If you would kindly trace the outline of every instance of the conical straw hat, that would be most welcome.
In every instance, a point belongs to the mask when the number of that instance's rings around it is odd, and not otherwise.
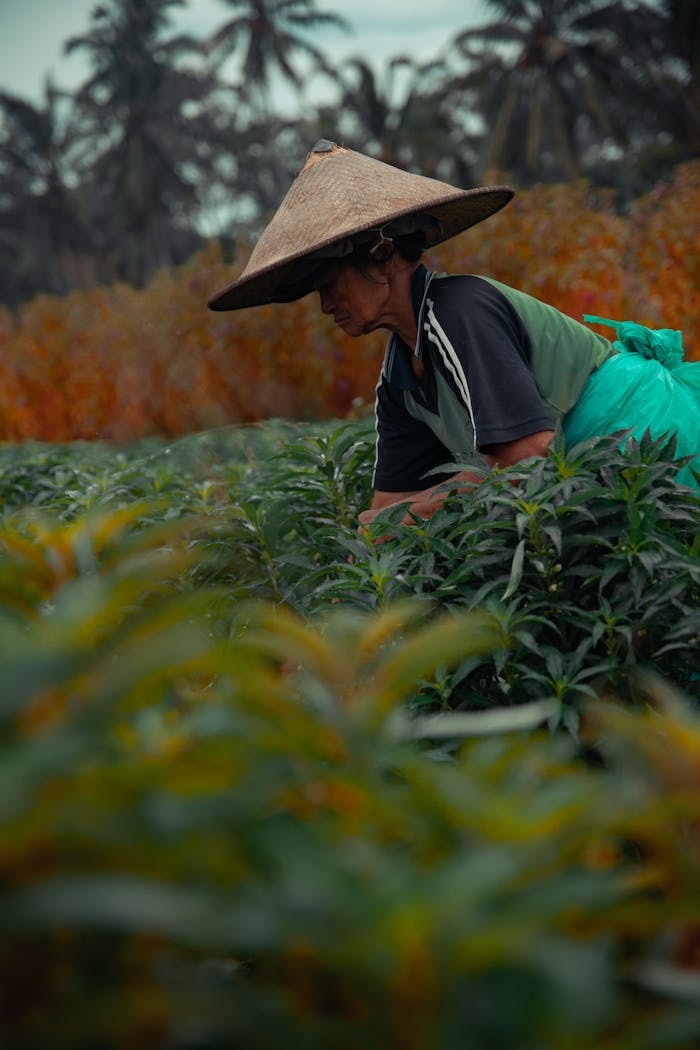
[[[377,230],[405,216],[428,217],[419,228],[424,229],[426,248],[439,243],[480,222],[506,205],[514,194],[509,186],[493,186],[463,190],[440,181],[410,173],[322,139],[308,155],[304,165],[256,245],[245,268],[237,279],[212,296],[208,305],[212,310],[231,310],[298,298],[310,291],[314,284],[303,279],[304,267],[299,261],[334,256],[332,246],[372,230]]]

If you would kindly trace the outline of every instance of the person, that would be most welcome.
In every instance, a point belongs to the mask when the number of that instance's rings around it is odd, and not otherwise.
[[[508,185],[463,189],[405,171],[322,139],[316,144],[280,206],[259,239],[242,274],[208,300],[212,310],[233,310],[274,302],[289,302],[318,291],[321,309],[346,333],[357,338],[381,328],[390,332],[376,391],[376,458],[371,506],[359,516],[365,525],[390,506],[406,504],[405,520],[429,516],[443,504],[447,488],[468,489],[479,477],[478,464],[503,467],[544,455],[560,422],[568,445],[623,430],[640,437],[649,428],[653,437],[676,435],[676,457],[700,454],[700,363],[684,362],[680,333],[667,330],[652,331],[629,321],[617,326],[613,342],[548,304],[487,276],[433,273],[421,262],[423,251],[484,220],[508,204],[515,192]],[[678,473],[678,480],[691,486],[699,483],[689,463]]]

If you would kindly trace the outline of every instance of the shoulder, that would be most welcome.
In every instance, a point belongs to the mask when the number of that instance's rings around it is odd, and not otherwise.
[[[460,325],[469,320],[470,324],[478,323],[480,319],[492,323],[499,320],[511,323],[519,316],[507,295],[498,287],[484,277],[468,274],[461,275],[436,275],[429,285],[426,296],[426,313],[428,317],[438,321],[444,325]]]
[[[432,341],[432,334],[464,347],[480,348],[483,353],[495,344],[516,346],[527,357],[530,351],[528,333],[520,315],[507,295],[505,286],[497,286],[484,276],[466,275],[436,275],[427,288],[423,325],[427,338]]]
[[[473,304],[496,302],[508,302],[507,298],[492,281],[482,276],[471,274],[436,274],[428,287],[427,298],[443,308],[456,308],[466,303]]]

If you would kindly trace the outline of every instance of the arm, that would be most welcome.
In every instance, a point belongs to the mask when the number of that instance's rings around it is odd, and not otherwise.
[[[444,505],[445,493],[442,489],[442,484],[422,490],[397,493],[375,490],[370,508],[359,515],[359,519],[362,525],[366,525],[374,521],[381,511],[393,506],[404,503],[408,504],[406,516],[401,520],[405,523],[411,523],[413,516],[428,518],[438,509]],[[513,441],[492,446],[492,452],[483,455],[484,462],[493,467],[503,467],[512,465],[527,458],[544,456],[554,434],[554,430],[543,430]],[[468,472],[462,472],[455,475],[450,481],[459,483],[459,492],[467,492],[482,479],[479,474]]]

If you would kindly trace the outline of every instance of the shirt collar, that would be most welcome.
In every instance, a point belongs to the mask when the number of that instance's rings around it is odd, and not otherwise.
[[[388,381],[398,389],[409,390],[418,389],[420,385],[411,366],[411,358],[414,352],[398,335],[392,334],[389,341],[383,367],[383,371]],[[417,323],[419,323],[428,282],[429,270],[421,263],[412,275],[411,290],[413,308]]]

